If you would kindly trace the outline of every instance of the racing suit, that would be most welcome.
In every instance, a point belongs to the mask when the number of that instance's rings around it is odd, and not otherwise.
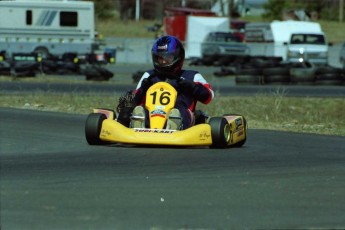
[[[181,70],[180,76],[172,79],[167,78],[158,73],[155,73],[155,70],[149,70],[143,74],[138,84],[134,93],[134,101],[136,105],[145,105],[145,97],[148,86],[143,87],[143,82],[148,82],[144,79],[150,79],[150,85],[154,84],[161,81],[165,81],[172,85],[176,89],[178,93],[176,101],[175,107],[180,111],[182,119],[183,129],[189,128],[193,124],[194,112],[196,107],[197,101],[206,104],[210,103],[214,97],[214,93],[210,85],[199,72],[191,70]],[[148,115],[146,110],[146,121],[148,124]],[[187,85],[189,87],[184,87]]]

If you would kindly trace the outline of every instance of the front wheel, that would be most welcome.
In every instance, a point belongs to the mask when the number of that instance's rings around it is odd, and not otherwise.
[[[85,126],[85,136],[88,143],[88,144],[93,145],[101,145],[106,143],[104,142],[99,138],[102,125],[103,122],[106,118],[107,117],[103,114],[99,113],[92,113],[88,115]]]
[[[209,147],[214,148],[225,148],[227,147],[229,142],[230,142],[231,134],[230,127],[227,121],[224,117],[213,117],[209,119],[209,124],[211,128],[212,145]]]

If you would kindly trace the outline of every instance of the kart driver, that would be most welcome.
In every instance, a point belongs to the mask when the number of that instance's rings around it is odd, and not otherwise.
[[[148,127],[148,113],[146,109],[144,109],[146,92],[149,87],[155,83],[160,81],[164,81],[168,82],[176,89],[178,93],[176,101],[175,108],[171,110],[166,127],[168,129],[180,130],[188,128],[193,125],[194,112],[196,107],[197,101],[207,104],[210,103],[214,96],[214,93],[210,85],[199,72],[191,70],[186,70],[182,69],[185,58],[185,51],[183,45],[176,37],[170,36],[163,36],[156,40],[151,50],[154,69],[145,72],[139,81],[134,94],[134,101],[136,106],[133,111],[130,126],[136,128]]]

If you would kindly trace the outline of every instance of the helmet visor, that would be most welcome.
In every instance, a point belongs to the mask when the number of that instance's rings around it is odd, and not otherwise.
[[[170,54],[165,52],[163,53],[159,53],[153,54],[153,59],[154,65],[160,67],[164,67],[172,65],[174,62],[175,56],[172,54]]]

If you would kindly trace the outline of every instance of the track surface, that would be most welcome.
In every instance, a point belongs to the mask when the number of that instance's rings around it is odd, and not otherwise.
[[[261,130],[249,130],[248,142],[241,148],[220,150],[203,148],[150,148],[131,146],[88,146],[84,137],[84,123],[87,116],[0,108],[1,206],[1,230],[16,229],[151,229],[238,229],[345,228],[345,137],[276,132]]]

